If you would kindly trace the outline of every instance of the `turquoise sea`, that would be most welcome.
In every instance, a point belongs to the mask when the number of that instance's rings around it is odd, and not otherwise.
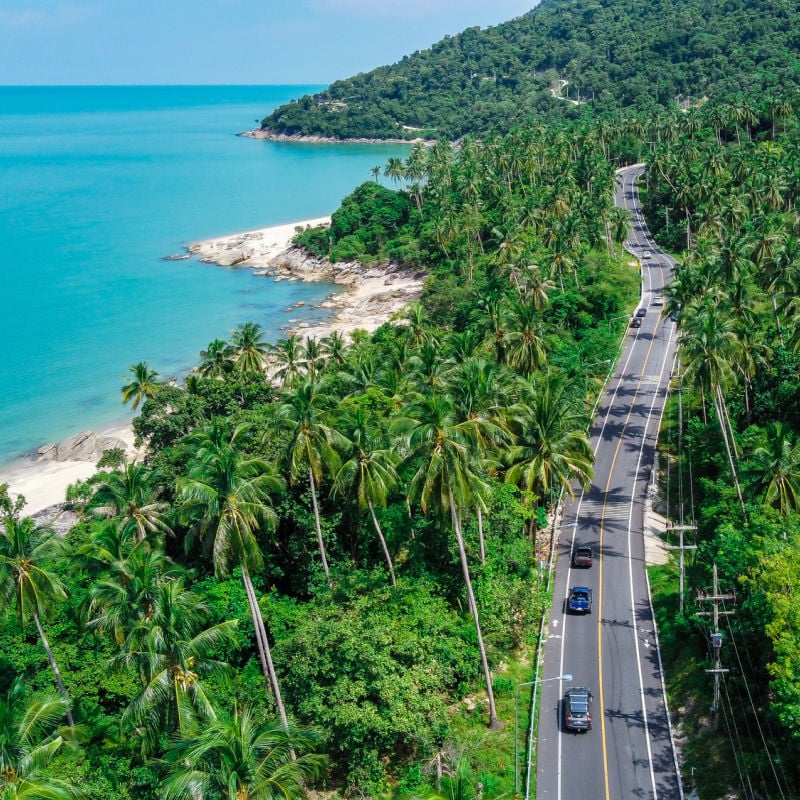
[[[287,318],[285,307],[302,299],[307,307],[323,301],[333,287],[280,282],[197,262],[161,260],[190,241],[330,214],[353,187],[370,178],[370,169],[403,152],[397,145],[274,143],[235,137],[277,106],[321,86],[180,87],[0,87],[0,284],[3,290],[0,317],[0,465],[50,441],[87,429],[102,430],[130,416],[120,400],[120,387],[128,366],[143,359],[164,376],[184,376],[212,338],[226,338],[234,325],[251,319],[261,324],[275,340]]]

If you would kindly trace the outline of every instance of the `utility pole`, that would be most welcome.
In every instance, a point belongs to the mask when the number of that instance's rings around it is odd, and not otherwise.
[[[713,630],[711,636],[712,645],[714,652],[714,668],[705,671],[714,675],[714,701],[711,709],[712,715],[712,725],[715,731],[719,728],[719,714],[721,698],[720,687],[720,676],[730,670],[721,667],[721,650],[723,635],[719,630],[719,614],[732,614],[736,611],[719,611],[719,604],[727,600],[735,600],[735,594],[720,594],[719,590],[717,566],[713,564],[713,593],[709,596],[707,592],[698,592],[697,596],[698,602],[713,602],[713,612],[698,612],[698,615],[712,616],[713,622]]]
[[[697,531],[696,526],[690,525],[667,526],[667,531],[678,531],[680,535],[680,541],[677,547],[673,546],[669,549],[680,549],[679,564],[679,604],[680,602],[679,610],[680,616],[684,617],[684,593],[685,571],[685,550],[696,550],[698,545],[686,545],[684,542],[684,531]]]
[[[697,526],[684,524],[683,479],[682,448],[682,433],[683,419],[682,396],[682,376],[681,363],[677,360],[678,426],[678,484],[679,506],[679,524],[668,529],[680,531],[680,547],[679,590],[680,616],[684,617],[684,591],[685,569],[685,549],[697,549],[697,545],[684,545],[684,531],[690,530],[695,531]]]

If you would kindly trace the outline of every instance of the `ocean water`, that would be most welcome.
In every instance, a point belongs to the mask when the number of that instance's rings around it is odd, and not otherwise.
[[[144,360],[166,377],[185,375],[212,338],[225,338],[238,323],[254,319],[276,340],[288,318],[285,307],[302,299],[308,308],[331,294],[331,285],[275,282],[241,269],[225,269],[195,261],[163,261],[190,241],[326,215],[358,184],[370,178],[370,169],[405,151],[398,145],[274,143],[236,137],[275,107],[317,87],[310,86],[182,87],[0,87],[0,344],[0,464],[84,429],[102,430],[131,416],[120,400],[120,388],[129,365]],[[302,315],[311,320],[315,312],[311,308]]]

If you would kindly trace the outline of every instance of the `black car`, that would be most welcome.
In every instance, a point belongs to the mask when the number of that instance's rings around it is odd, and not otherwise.
[[[572,567],[577,568],[588,568],[592,566],[593,560],[593,552],[591,546],[578,546],[574,551],[572,555]]]
[[[563,710],[564,726],[567,731],[578,732],[586,732],[591,730],[592,724],[590,710],[592,696],[588,689],[583,687],[573,687],[566,692],[563,702]]]
[[[635,316],[631,319],[630,326],[632,328],[640,328],[642,324],[642,320],[641,317]]]
[[[645,317],[647,312],[647,311],[646,307],[642,306],[643,307],[639,307],[636,311],[636,317]]]

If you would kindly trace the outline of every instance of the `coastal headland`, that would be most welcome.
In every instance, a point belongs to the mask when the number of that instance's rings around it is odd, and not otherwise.
[[[435,140],[427,140],[419,137],[415,138],[370,138],[358,137],[343,139],[318,135],[288,134],[279,133],[266,129],[256,128],[251,130],[240,132],[237,136],[254,139],[281,142],[329,143],[344,144],[350,143],[357,144],[405,144],[412,145],[417,142],[423,142],[427,144],[434,144]]]
[[[313,325],[302,321],[303,308],[293,308],[293,319],[299,319],[294,328],[287,329],[306,338],[321,338],[335,331],[345,333],[359,328],[372,332],[421,294],[426,273],[403,270],[392,264],[368,267],[356,262],[330,263],[291,245],[298,228],[330,224],[330,216],[194,242],[186,247],[188,252],[202,261],[225,267],[248,268],[265,279],[331,283],[343,288],[333,293],[319,306],[330,310],[330,319]],[[44,515],[45,520],[59,512],[68,486],[91,476],[95,471],[97,461],[107,447],[122,447],[130,459],[138,457],[131,423],[97,434],[88,430],[56,444],[46,444],[36,450],[32,457],[18,460],[0,470],[0,484],[7,483],[11,493],[24,496],[27,502],[23,512],[27,515]]]

